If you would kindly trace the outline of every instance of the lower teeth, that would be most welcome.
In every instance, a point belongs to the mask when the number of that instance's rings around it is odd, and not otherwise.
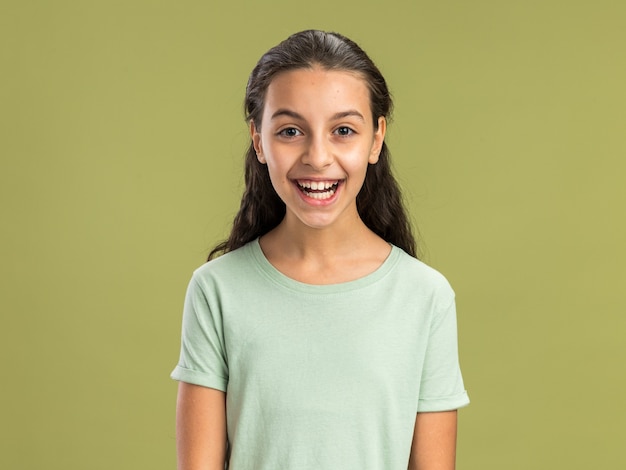
[[[306,195],[311,198],[320,200],[330,198],[334,194],[335,190],[330,190],[325,192],[319,193],[312,193],[305,191],[303,191],[305,195]]]

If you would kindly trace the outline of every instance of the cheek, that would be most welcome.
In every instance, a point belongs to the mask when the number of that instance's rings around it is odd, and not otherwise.
[[[268,170],[273,181],[286,181],[288,173],[297,162],[296,152],[295,152],[293,147],[286,147],[279,144],[272,145],[266,143],[265,150],[265,154],[264,154]]]
[[[283,167],[273,159],[268,159],[267,164],[268,171],[271,183],[274,188],[279,195],[282,191],[281,188],[283,188],[286,184],[290,184],[287,174],[287,169]]]
[[[370,159],[371,153],[371,147],[364,146],[358,149],[355,149],[345,156],[345,164],[352,172],[357,173],[365,173]]]

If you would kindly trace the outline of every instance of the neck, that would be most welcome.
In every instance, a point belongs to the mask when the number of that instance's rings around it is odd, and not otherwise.
[[[318,229],[305,226],[298,221],[288,217],[284,219],[274,231],[273,236],[285,252],[300,258],[333,257],[354,253],[360,247],[365,247],[375,236],[357,215],[352,223]]]
[[[300,221],[286,216],[279,226],[261,238],[260,243],[265,256],[275,268],[292,279],[311,284],[330,284],[348,281],[362,277],[374,271],[384,262],[390,251],[390,245],[374,233],[357,217],[348,224],[342,224],[316,229],[303,225]]]

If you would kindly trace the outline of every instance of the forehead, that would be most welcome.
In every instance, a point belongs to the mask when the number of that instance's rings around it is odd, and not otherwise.
[[[354,72],[341,70],[328,70],[316,67],[315,68],[299,69],[282,72],[275,76],[268,87],[265,99],[265,109],[264,114],[271,113],[278,108],[290,108],[300,113],[315,114],[331,114],[349,109],[357,109],[365,115],[370,113],[370,96],[369,89],[365,80],[360,74]]]

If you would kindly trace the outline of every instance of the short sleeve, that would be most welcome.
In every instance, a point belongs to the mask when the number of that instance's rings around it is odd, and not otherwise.
[[[206,289],[194,276],[190,282],[186,294],[183,312],[180,359],[177,365],[171,374],[171,378],[181,381],[225,391],[228,383],[228,371],[223,330],[223,321],[220,310],[215,307],[211,308],[211,302]]]
[[[418,403],[418,412],[429,412],[454,410],[469,404],[469,398],[465,389],[459,363],[458,352],[456,308],[454,298],[448,305],[436,311],[431,326],[422,374],[420,389],[420,395]]]

